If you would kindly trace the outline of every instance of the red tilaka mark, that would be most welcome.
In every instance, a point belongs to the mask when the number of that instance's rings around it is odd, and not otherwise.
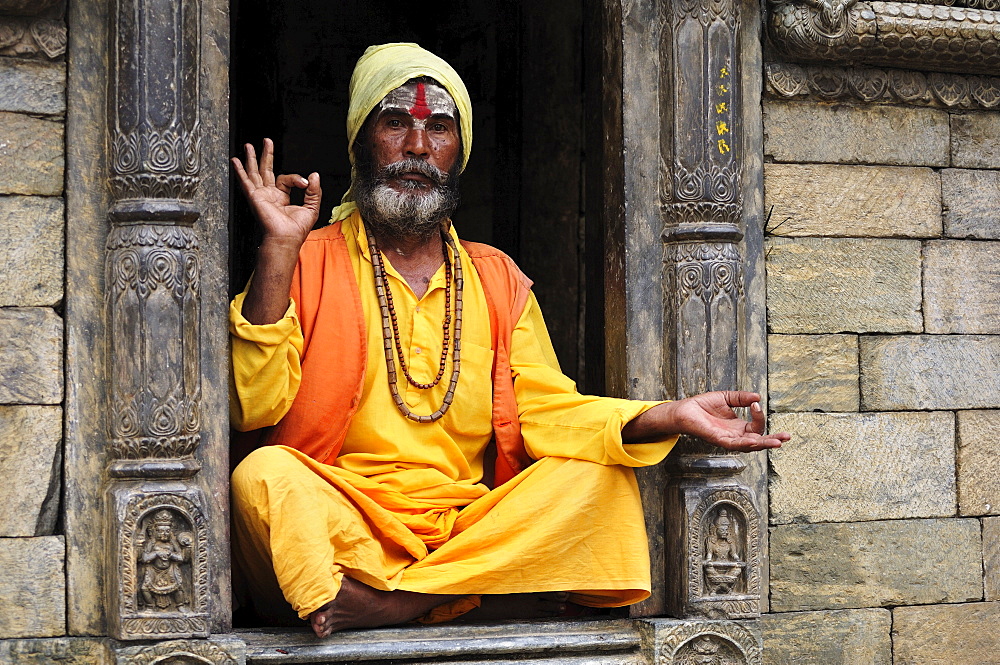
[[[417,83],[417,87],[415,103],[409,110],[411,116],[418,120],[425,120],[432,115],[431,111],[427,105],[425,91],[424,83]]]

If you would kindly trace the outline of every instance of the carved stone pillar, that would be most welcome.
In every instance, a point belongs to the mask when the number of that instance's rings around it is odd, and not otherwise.
[[[598,89],[587,115],[600,121],[601,132],[588,135],[588,166],[588,252],[597,226],[603,232],[606,387],[611,394],[638,399],[676,398],[714,389],[754,388],[766,394],[762,231],[763,227],[760,16],[757,4],[744,0],[604,0],[593,7],[588,32],[589,71],[599,72]],[[664,465],[638,470],[651,556],[652,596],[629,610],[636,617],[676,616],[642,622],[649,628],[647,650],[656,664],[699,662],[760,663],[760,633],[756,620],[766,599],[766,545],[761,515],[766,513],[766,459],[761,455],[728,455],[699,441],[682,440]]]
[[[680,398],[712,390],[733,390],[746,386],[745,336],[746,322],[744,260],[740,242],[743,238],[743,80],[740,54],[741,8],[739,0],[675,0],[668,5],[661,45],[661,108],[669,110],[661,115],[661,186],[664,251],[664,290],[665,386],[668,394]],[[665,493],[667,586],[666,612],[679,618],[745,619],[759,617],[762,586],[762,522],[752,489],[735,477],[747,467],[744,458],[686,437],[668,459],[669,477]]]
[[[206,520],[204,496],[193,480],[201,467],[194,456],[201,439],[201,341],[200,248],[195,223],[200,213],[193,201],[200,175],[199,85],[200,0],[119,0],[111,3],[109,15],[108,168],[111,197],[106,262],[107,345],[109,356],[110,401],[107,509],[109,530],[106,585],[109,634],[121,640],[206,637],[210,631],[209,527]]]

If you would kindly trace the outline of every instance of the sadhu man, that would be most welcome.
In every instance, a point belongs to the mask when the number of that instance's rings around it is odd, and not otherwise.
[[[751,451],[780,446],[788,434],[766,435],[757,393],[717,392],[665,404],[580,395],[558,366],[531,284],[509,258],[489,246],[459,241],[450,219],[458,203],[458,181],[472,148],[472,110],[465,84],[446,62],[413,44],[371,46],[358,62],[351,81],[347,136],[354,180],[328,225],[314,231],[321,195],[319,174],[274,176],[272,143],[266,139],[259,161],[252,146],[232,164],[264,232],[252,281],[231,305],[234,378],[233,423],[241,431],[267,427],[264,446],[248,456],[233,473],[235,556],[259,609],[266,614],[288,606],[321,637],[344,628],[448,619],[476,607],[479,595],[568,591],[571,602],[592,607],[623,606],[649,596],[650,576],[642,510],[632,468],[661,462],[682,432],[731,450]],[[737,418],[730,407],[751,407],[752,423]],[[304,205],[289,205],[291,189],[304,189]]]

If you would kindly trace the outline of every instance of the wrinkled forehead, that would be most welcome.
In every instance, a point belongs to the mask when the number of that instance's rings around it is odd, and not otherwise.
[[[380,113],[395,111],[407,113],[417,120],[423,121],[432,116],[445,116],[457,121],[457,109],[454,101],[445,88],[433,81],[410,81],[391,91],[383,99],[378,106]]]

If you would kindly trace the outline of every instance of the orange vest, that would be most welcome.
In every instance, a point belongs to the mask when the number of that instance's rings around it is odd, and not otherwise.
[[[358,408],[362,394],[367,358],[367,330],[357,282],[340,222],[310,233],[300,252],[291,288],[303,334],[302,377],[299,389],[288,413],[263,436],[263,444],[292,446],[322,463],[331,463],[341,450],[351,418]],[[525,450],[520,430],[509,356],[512,332],[528,300],[531,282],[507,255],[487,245],[462,241],[482,282],[488,306],[494,357],[492,370],[493,386],[492,423],[497,452],[494,474],[494,487],[508,480],[532,463]]]

